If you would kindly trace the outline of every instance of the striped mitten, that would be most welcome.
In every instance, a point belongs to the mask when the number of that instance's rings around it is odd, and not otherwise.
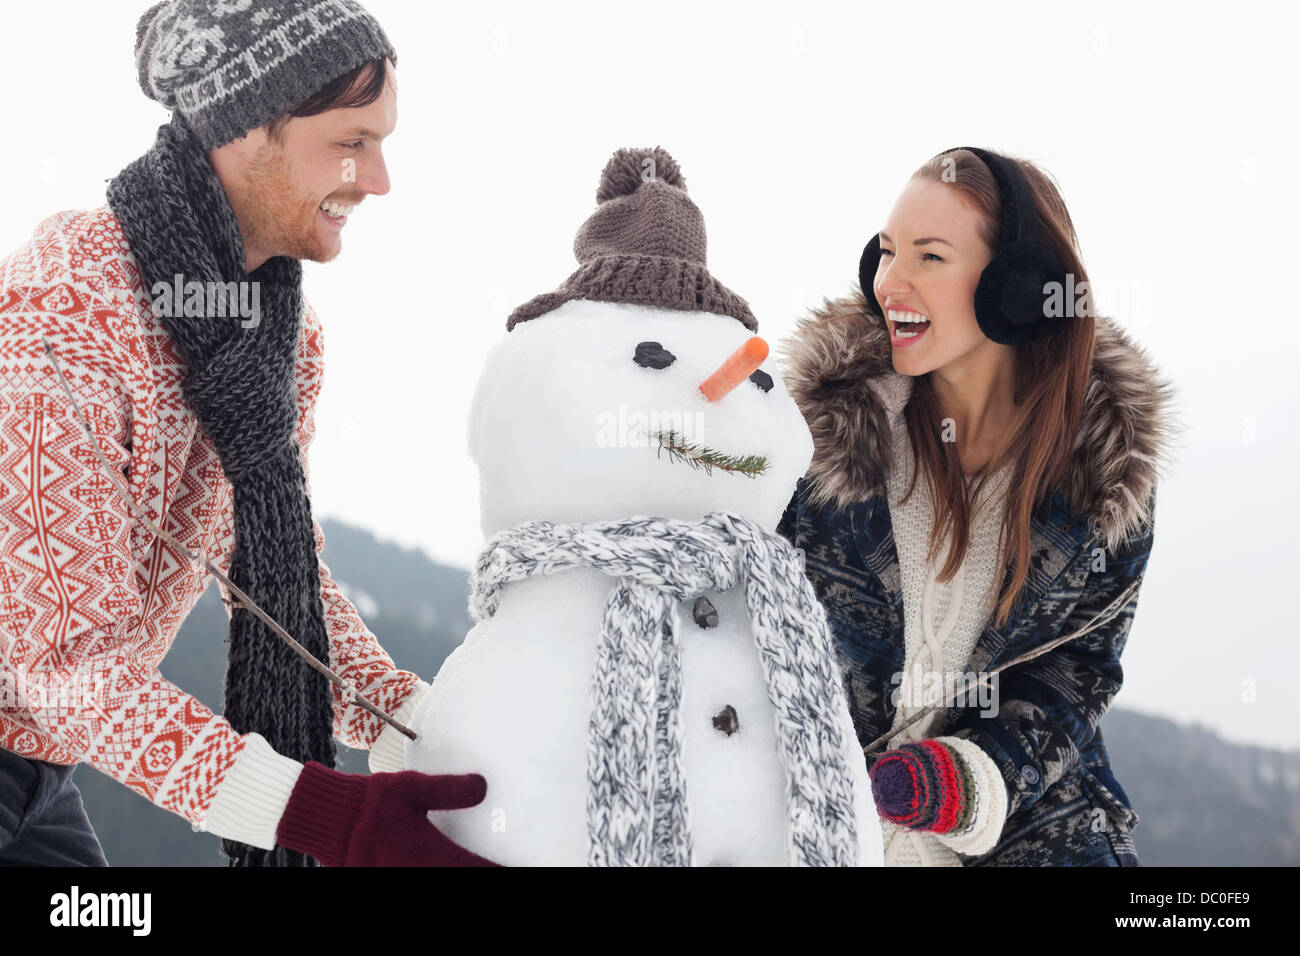
[[[966,761],[952,748],[933,738],[902,745],[880,756],[870,770],[873,794],[880,814],[900,827],[940,834],[962,831],[971,825],[975,807],[974,780]]]

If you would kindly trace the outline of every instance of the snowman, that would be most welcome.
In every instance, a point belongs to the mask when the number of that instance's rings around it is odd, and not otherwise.
[[[615,152],[601,176],[596,208],[573,244],[581,267],[559,288],[516,309],[486,362],[470,408],[469,450],[480,475],[481,525],[487,544],[471,577],[473,629],[445,662],[411,719],[419,739],[406,742],[406,767],[428,773],[481,772],[489,783],[486,799],[476,808],[430,812],[429,818],[450,840],[505,865],[882,865],[882,840],[866,766],[852,726],[823,612],[802,572],[800,557],[774,530],[812,456],[811,434],[777,374],[763,365],[769,351],[745,302],[707,273],[704,222],[671,155],[658,148]]]

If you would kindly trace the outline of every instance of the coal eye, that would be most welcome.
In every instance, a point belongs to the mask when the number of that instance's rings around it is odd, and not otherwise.
[[[637,343],[633,361],[638,365],[646,368],[662,369],[668,367],[676,361],[675,355],[663,348],[659,342],[651,341]]]
[[[760,369],[758,369],[749,376],[749,380],[755,383],[763,392],[769,392],[773,387],[773,380],[769,374]]]

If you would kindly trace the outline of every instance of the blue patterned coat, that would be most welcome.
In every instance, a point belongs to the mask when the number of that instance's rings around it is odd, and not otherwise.
[[[807,574],[824,606],[836,641],[857,735],[864,745],[890,730],[895,714],[892,678],[904,670],[903,594],[884,481],[890,465],[889,406],[910,394],[910,381],[893,371],[888,330],[856,292],[813,312],[782,346],[786,383],[813,432],[815,451],[808,473],[802,478],[777,530],[805,553]],[[1169,411],[1173,391],[1110,319],[1098,318],[1095,353],[1078,446],[1067,477],[1034,515],[1031,531],[1032,564],[1026,591],[1002,629],[987,622],[965,669],[983,672],[1086,623],[1143,573],[1152,550],[1157,469],[1176,433]],[[1087,635],[999,674],[997,716],[983,716],[977,707],[950,707],[936,736],[955,735],[979,744],[997,763],[1009,792],[1008,816],[999,843],[985,856],[963,859],[968,866],[1043,865],[1140,866],[1130,834],[1139,819],[1113,772],[1098,724],[1122,684],[1121,656],[1137,604],[1136,591],[1112,620]]]

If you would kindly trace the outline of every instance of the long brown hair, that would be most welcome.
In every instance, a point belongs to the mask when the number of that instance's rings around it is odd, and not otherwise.
[[[915,461],[907,497],[911,497],[919,472],[924,472],[936,513],[927,560],[932,562],[951,527],[954,544],[937,579],[949,581],[961,565],[968,549],[973,506],[988,478],[1005,464],[1013,463],[999,541],[1000,567],[1011,556],[1014,570],[995,607],[995,627],[1006,622],[1029,575],[1029,525],[1035,509],[1044,503],[1064,474],[1078,434],[1092,359],[1095,327],[1094,309],[1086,308],[1083,314],[1060,320],[1061,327],[1043,339],[1015,347],[1015,410],[1009,430],[1000,440],[988,464],[979,470],[968,489],[955,443],[940,440],[940,410],[928,373],[917,377],[904,416]],[[964,149],[931,158],[910,178],[938,182],[960,191],[984,216],[980,235],[991,250],[1012,237],[1001,237],[1001,202],[996,182],[984,161]],[[1033,195],[1039,240],[1053,250],[1074,278],[1076,290],[1087,280],[1073,225],[1056,185],[1048,175],[1028,160],[1004,157],[1021,169]]]

